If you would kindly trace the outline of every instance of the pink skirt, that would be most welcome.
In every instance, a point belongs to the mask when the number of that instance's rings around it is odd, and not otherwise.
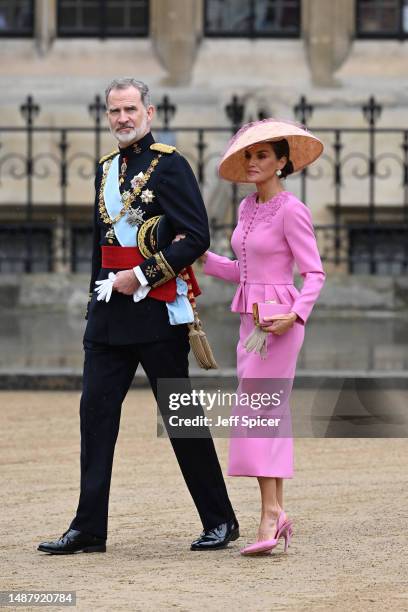
[[[247,337],[254,329],[252,314],[241,314],[240,336],[237,348],[237,375],[240,382],[250,379],[264,379],[259,387],[262,392],[270,381],[270,388],[274,387],[273,379],[286,379],[289,392],[295,375],[296,361],[304,339],[304,325],[296,323],[287,332],[280,336],[268,333],[267,340],[267,359],[262,359],[260,355],[252,352],[248,353],[243,345]],[[229,447],[228,476],[258,476],[288,478],[293,478],[293,439],[290,435],[280,436],[276,434],[270,435],[266,433],[261,437],[237,437],[231,436]],[[286,398],[288,408],[285,414],[289,414],[289,397],[287,393]],[[254,382],[250,387],[254,388]]]

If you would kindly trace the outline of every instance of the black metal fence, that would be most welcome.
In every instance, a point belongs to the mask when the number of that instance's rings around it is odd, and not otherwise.
[[[289,179],[288,188],[314,209],[316,232],[324,261],[344,268],[351,273],[404,274],[408,269],[408,128],[382,125],[380,119],[384,108],[372,97],[359,108],[342,113],[343,117],[351,117],[350,113],[361,113],[365,123],[360,127],[342,125],[320,127],[311,123],[317,108],[302,97],[292,110],[295,118],[319,136],[325,142],[325,153],[312,167]],[[60,267],[74,272],[89,271],[93,193],[93,177],[97,160],[112,147],[112,139],[103,123],[105,107],[99,95],[87,109],[92,120],[88,125],[58,127],[42,123],[39,106],[30,95],[21,107],[21,125],[0,126],[0,272],[24,272],[53,271]],[[245,192],[245,188],[220,182],[216,174],[216,164],[230,135],[244,122],[263,117],[262,112],[253,118],[247,115],[244,102],[235,95],[225,107],[225,124],[221,126],[183,126],[174,124],[177,107],[165,96],[157,106],[160,124],[154,131],[157,140],[176,144],[190,161],[207,201],[213,237],[217,240],[222,236],[228,237],[235,224],[237,204]],[[222,202],[222,207],[213,206],[217,196]]]

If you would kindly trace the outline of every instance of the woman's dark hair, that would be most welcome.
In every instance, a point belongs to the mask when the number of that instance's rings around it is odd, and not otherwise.
[[[286,139],[284,139],[277,141],[270,141],[270,144],[278,160],[283,157],[287,157],[287,162],[282,171],[281,178],[284,178],[290,174],[294,171],[293,163],[289,159],[290,154],[290,150],[288,142]]]

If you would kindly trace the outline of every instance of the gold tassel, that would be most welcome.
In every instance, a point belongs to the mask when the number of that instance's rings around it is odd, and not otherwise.
[[[212,351],[205,333],[202,328],[200,320],[199,320],[196,311],[194,323],[188,324],[189,332],[189,340],[191,348],[199,366],[200,367],[207,370],[212,369],[217,369],[218,367]]]
[[[192,288],[190,277],[186,269],[183,269],[180,274],[180,277],[185,280],[188,286],[188,298],[191,304],[194,314],[194,322],[189,324],[188,323],[190,345],[197,362],[200,368],[208,370],[211,369],[218,369],[218,365],[215,359],[206,335],[202,327],[196,308],[196,303],[194,294]]]
[[[267,332],[263,331],[258,325],[254,329],[244,342],[244,346],[248,352],[254,351],[260,355],[262,359],[266,359],[267,355]]]

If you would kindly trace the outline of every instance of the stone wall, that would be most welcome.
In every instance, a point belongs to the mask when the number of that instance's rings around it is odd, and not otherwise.
[[[325,313],[335,316],[348,316],[349,311],[370,311],[376,314],[387,313],[408,312],[408,278],[396,277],[329,275],[315,310],[320,313]],[[47,274],[41,275],[34,274],[17,276],[4,275],[0,277],[0,310],[29,309],[72,311],[85,310],[88,294],[89,277],[85,275]],[[198,307],[224,306],[228,308],[235,291],[235,285],[217,280],[197,272],[197,277],[203,293],[198,299]],[[296,284],[301,287],[301,281],[298,277]]]

